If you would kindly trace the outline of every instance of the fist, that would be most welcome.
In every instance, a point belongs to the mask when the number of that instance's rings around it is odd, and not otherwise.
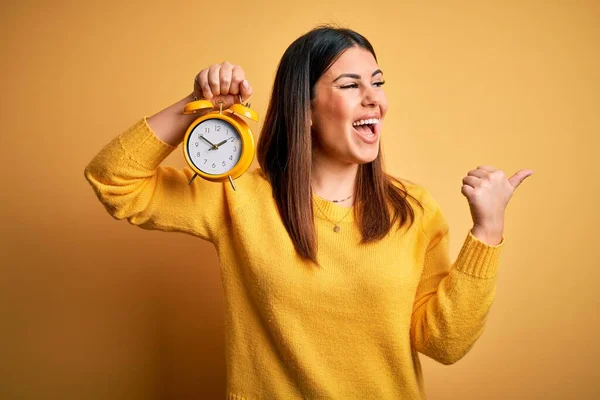
[[[509,201],[513,195],[515,190],[525,179],[533,174],[533,170],[520,170],[508,179],[503,171],[497,169],[491,166],[479,166],[477,169],[469,171],[466,177],[463,178],[463,185],[460,192],[467,198],[474,226],[490,231],[501,232],[503,228],[505,212]]]
[[[196,76],[194,80],[194,88],[193,95],[197,98],[210,100],[216,106],[222,101],[224,109],[240,101],[244,102],[249,98],[252,93],[252,89],[245,76],[245,73],[239,65],[234,65],[226,61],[220,64],[215,64],[200,71]]]

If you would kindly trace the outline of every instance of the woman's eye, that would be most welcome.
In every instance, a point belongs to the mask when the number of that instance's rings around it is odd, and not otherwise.
[[[342,89],[346,89],[359,88],[359,85],[355,83],[353,84],[349,84],[342,86],[339,87]],[[376,87],[380,87],[384,85],[385,83],[385,81],[381,81],[379,82],[375,82],[371,84]]]

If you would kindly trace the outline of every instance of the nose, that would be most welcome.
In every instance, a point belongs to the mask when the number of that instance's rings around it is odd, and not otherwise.
[[[366,107],[375,107],[379,105],[379,100],[380,102],[379,96],[380,96],[378,88],[373,87],[372,85],[368,85],[365,89],[363,95],[362,105]]]

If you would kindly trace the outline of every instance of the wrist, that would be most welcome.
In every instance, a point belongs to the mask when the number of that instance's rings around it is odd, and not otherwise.
[[[189,126],[200,115],[192,114],[183,114],[184,107],[189,102],[194,101],[193,96],[193,92],[177,102],[153,115],[147,119],[149,125],[158,138],[167,143],[175,147],[183,140],[186,131]]]
[[[503,238],[503,227],[498,226],[496,227],[485,227],[474,225],[471,231],[472,235],[481,241],[491,246],[497,245],[501,243]]]

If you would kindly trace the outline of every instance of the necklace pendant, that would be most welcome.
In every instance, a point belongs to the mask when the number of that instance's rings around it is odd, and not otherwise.
[[[337,233],[340,231],[340,227],[337,225],[335,225],[333,229],[334,232]]]

